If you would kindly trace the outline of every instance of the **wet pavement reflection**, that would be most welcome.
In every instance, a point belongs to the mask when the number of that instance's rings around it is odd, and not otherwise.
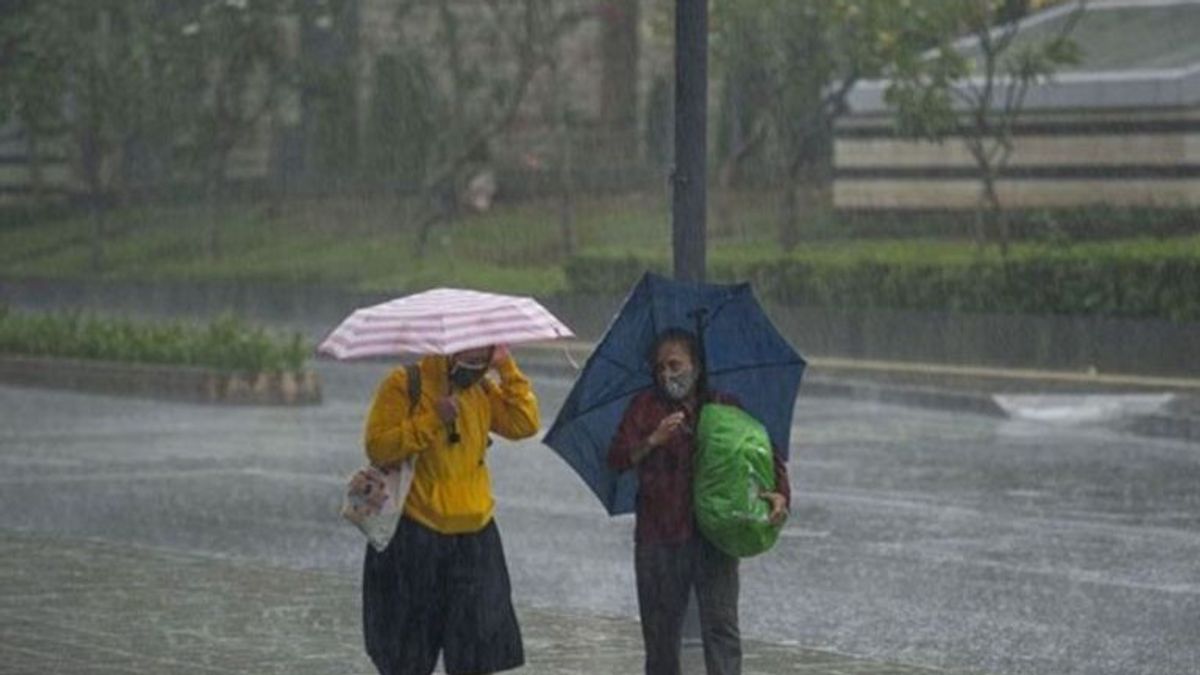
[[[747,653],[774,654],[757,672],[903,672],[900,663],[996,673],[1185,673],[1200,668],[1200,446],[1126,436],[1094,425],[1066,426],[831,399],[801,397],[792,452],[794,511],[776,550],[742,564],[742,633],[761,647]],[[336,515],[343,478],[360,464],[362,418],[384,364],[319,364],[327,401],[316,408],[244,408],[204,406],[0,387],[0,524],[6,561],[28,556],[26,564],[5,563],[5,589],[28,585],[27,595],[5,590],[1,651],[8,658],[56,645],[65,665],[71,663],[71,638],[51,636],[61,630],[95,631],[97,625],[153,625],[146,633],[120,629],[100,642],[113,649],[113,672],[200,672],[367,672],[358,631],[358,575],[363,543]],[[572,472],[548,448],[532,441],[495,444],[489,458],[516,600],[540,631],[529,632],[530,672],[572,672],[569,630],[595,633],[595,625],[535,617],[575,616],[612,626],[610,647],[635,671],[640,660],[632,566],[632,519],[610,519]],[[59,566],[60,574],[107,563],[112,574],[86,591],[39,588],[39,568]],[[538,375],[544,420],[550,420],[568,389],[567,379]],[[70,596],[77,615],[48,617],[37,606],[42,593]],[[240,633],[262,641],[245,654],[222,648],[224,636]],[[860,656],[820,670],[778,670],[785,664],[814,668],[831,652]],[[121,574],[124,559],[150,561],[145,574]],[[287,597],[293,588],[298,602],[279,606],[254,597]],[[213,584],[176,597],[175,592],[202,578]],[[273,670],[266,665],[286,656],[296,667]],[[148,636],[155,643],[119,644],[134,634]],[[536,654],[557,655],[535,669]]]

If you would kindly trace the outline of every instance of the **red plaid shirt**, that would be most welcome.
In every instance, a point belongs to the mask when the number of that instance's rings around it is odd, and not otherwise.
[[[668,442],[652,450],[636,466],[639,487],[636,505],[636,540],[641,543],[680,544],[690,539],[695,529],[692,501],[693,459],[696,450],[695,437],[696,415],[681,403],[669,399],[653,388],[637,395],[628,406],[609,450],[608,463],[613,470],[623,471],[633,468],[632,452],[643,444],[664,417],[681,410],[685,413],[684,429],[674,434]],[[790,486],[786,466],[776,452],[775,457],[776,490],[790,503]],[[714,402],[742,407],[734,396],[717,393],[711,398]]]

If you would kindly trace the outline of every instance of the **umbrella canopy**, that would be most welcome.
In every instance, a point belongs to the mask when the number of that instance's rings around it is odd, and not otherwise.
[[[465,350],[497,344],[512,345],[574,336],[572,331],[541,305],[531,298],[458,289],[438,288],[356,310],[335,329],[318,347],[318,352],[342,359],[401,354],[451,354]]]
[[[721,285],[676,282],[647,273],[632,291],[588,361],[544,440],[578,472],[612,515],[633,511],[637,487],[634,471],[618,474],[607,467],[608,448],[631,398],[656,384],[646,357],[658,334],[670,328],[681,328],[698,334],[704,353],[709,389],[736,395],[745,409],[765,426],[777,451],[787,458],[794,404],[806,363],[774,327],[755,298],[749,284]]]

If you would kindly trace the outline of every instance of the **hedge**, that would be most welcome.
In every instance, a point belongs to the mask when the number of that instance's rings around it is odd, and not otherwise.
[[[711,281],[752,281],[759,296],[784,304],[845,309],[883,308],[937,311],[1156,318],[1178,321],[1200,321],[1200,256],[1192,245],[1167,253],[1136,246],[1122,247],[1083,247],[1067,250],[1030,248],[1003,258],[997,255],[921,256],[910,249],[870,257],[836,254],[783,255],[778,253],[750,256],[718,251],[710,255],[708,273]],[[624,294],[646,269],[665,273],[671,268],[664,258],[620,252],[595,252],[576,255],[564,266],[570,290],[584,294]]]
[[[233,316],[223,316],[202,327],[176,323],[148,323],[70,313],[21,313],[0,306],[0,354],[62,357],[127,362],[202,366],[230,372],[301,372],[309,352],[297,334],[288,340],[282,340]]]

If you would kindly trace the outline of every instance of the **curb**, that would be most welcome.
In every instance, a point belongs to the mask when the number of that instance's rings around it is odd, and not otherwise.
[[[811,375],[805,379],[800,392],[800,396],[832,397],[849,398],[914,407],[973,413],[993,417],[1008,418],[1008,414],[995,400],[992,394],[972,391],[956,391],[926,386],[907,386],[883,385],[873,382],[839,379],[834,376]]]
[[[203,367],[114,362],[79,359],[0,355],[0,383],[13,385],[72,390],[83,392],[213,404],[248,405],[312,405],[321,403],[321,389],[316,373],[310,370],[294,373],[247,373],[227,372]]]

